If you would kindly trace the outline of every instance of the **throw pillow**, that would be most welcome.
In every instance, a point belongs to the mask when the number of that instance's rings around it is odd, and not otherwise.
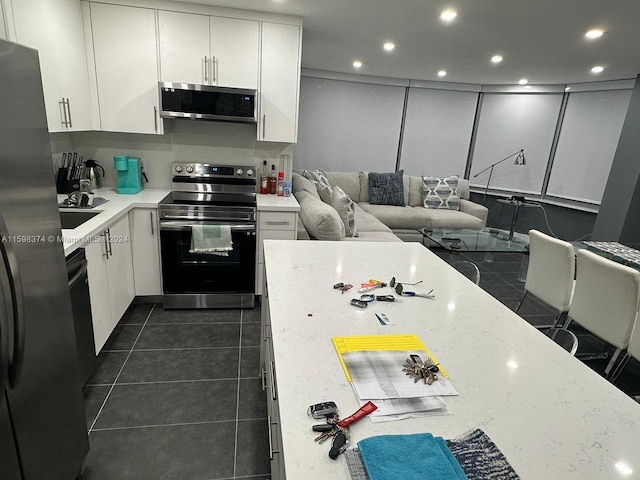
[[[320,169],[314,170],[304,170],[302,175],[313,182],[316,186],[319,195],[323,202],[330,204],[331,202],[332,187],[324,171]]]
[[[458,176],[441,177],[437,177],[423,176],[423,204],[425,208],[440,209],[459,210],[460,202],[460,198],[458,192]]]
[[[351,198],[338,186],[334,186],[331,198],[331,205],[338,213],[345,227],[345,236],[352,237],[357,237],[355,217],[355,205]]]
[[[310,193],[305,191],[299,191],[294,195],[301,208],[299,214],[305,228],[311,237],[318,240],[342,240],[345,236],[345,227],[339,215],[335,209]]]
[[[386,205],[405,206],[403,182],[403,169],[393,173],[381,173],[369,172],[369,203],[377,205]]]

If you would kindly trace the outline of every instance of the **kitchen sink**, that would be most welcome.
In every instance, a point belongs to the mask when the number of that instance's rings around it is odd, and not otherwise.
[[[92,212],[80,211],[60,211],[61,225],[61,229],[72,229],[76,228],[100,213],[102,213],[97,211]]]

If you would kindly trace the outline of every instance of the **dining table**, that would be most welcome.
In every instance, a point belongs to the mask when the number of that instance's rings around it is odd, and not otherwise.
[[[445,371],[458,395],[443,396],[447,409],[445,414],[420,416],[384,422],[364,418],[350,426],[350,449],[363,440],[389,434],[430,434],[452,440],[478,428],[492,440],[521,479],[567,479],[594,480],[640,478],[640,405],[455,269],[418,242],[395,243],[348,241],[304,241],[264,240],[264,285],[261,318],[262,327],[261,352],[263,387],[267,400],[267,425],[273,479],[347,480],[351,478],[344,454],[330,459],[328,443],[318,444],[312,426],[319,421],[308,416],[308,407],[323,402],[335,401],[342,418],[354,413],[362,405],[340,362],[334,339],[340,337],[410,335],[418,337]],[[374,281],[384,284],[364,293],[394,297],[395,301],[368,301],[364,309],[350,303],[362,295],[361,287]],[[391,279],[404,285],[403,296],[390,286]],[[332,288],[341,283],[353,288]],[[423,294],[408,297],[407,291]]]

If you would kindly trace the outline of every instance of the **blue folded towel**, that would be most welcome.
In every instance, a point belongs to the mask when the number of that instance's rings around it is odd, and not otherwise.
[[[370,480],[423,480],[427,479],[442,480],[468,480],[458,462],[447,447],[446,442],[440,437],[435,437],[427,432],[422,434],[400,435],[385,435],[370,437],[358,442],[358,447],[366,470]]]

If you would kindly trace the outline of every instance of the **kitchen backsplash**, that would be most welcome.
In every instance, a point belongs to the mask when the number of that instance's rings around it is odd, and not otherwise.
[[[232,123],[212,122],[196,122],[188,120],[168,120],[164,122],[165,135],[148,135],[106,132],[83,132],[50,134],[53,158],[60,157],[63,152],[74,151],[88,159],[96,160],[106,171],[104,187],[116,187],[116,177],[113,159],[113,155],[126,155],[141,158],[149,181],[144,187],[149,188],[171,188],[171,162],[188,161],[253,166],[261,168],[263,160],[277,165],[280,154],[290,155],[293,164],[293,145],[285,143],[259,142],[256,139],[256,126]]]

